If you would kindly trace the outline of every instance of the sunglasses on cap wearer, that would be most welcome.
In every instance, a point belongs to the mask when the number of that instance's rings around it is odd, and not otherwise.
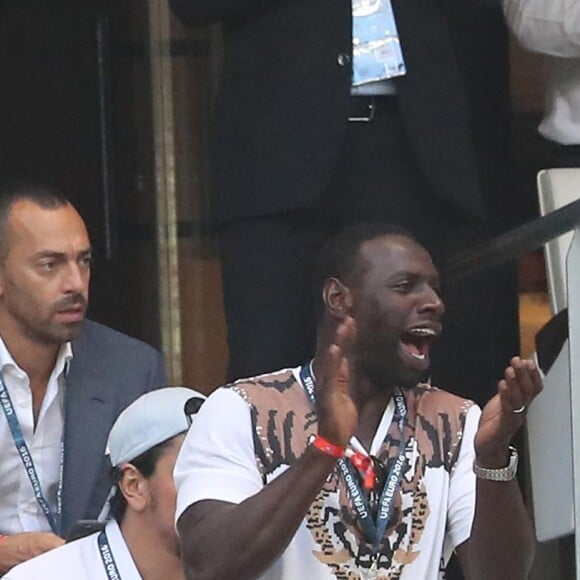
[[[198,397],[192,397],[185,403],[184,410],[189,427],[192,426],[193,416],[198,412],[205,400],[204,398]]]

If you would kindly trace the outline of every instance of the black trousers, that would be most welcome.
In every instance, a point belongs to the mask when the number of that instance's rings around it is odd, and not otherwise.
[[[226,225],[219,230],[224,294],[230,354],[229,379],[249,376],[301,363],[313,354],[315,341],[314,292],[311,281],[313,260],[320,245],[327,237],[346,225],[368,221],[400,224],[410,230],[431,252],[438,265],[456,251],[484,239],[489,234],[488,228],[463,215],[435,195],[417,163],[396,104],[396,97],[386,98],[376,118],[370,123],[349,123],[341,156],[331,180],[315,204],[281,214],[259,216]],[[507,362],[519,349],[516,269],[511,266],[491,271],[449,286],[443,285],[446,308],[443,338],[433,354],[432,382],[483,404],[493,392]],[[455,168],[449,166],[449,179],[453,180]]]

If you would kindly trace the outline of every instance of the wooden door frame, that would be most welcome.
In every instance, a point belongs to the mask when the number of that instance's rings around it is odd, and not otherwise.
[[[182,384],[182,376],[181,298],[179,280],[178,233],[178,220],[175,171],[174,111],[172,77],[170,10],[166,0],[148,0],[149,18],[149,48],[151,68],[151,77],[155,162],[155,190],[157,213],[156,223],[157,255],[159,270],[159,295],[161,343],[164,354],[168,381],[172,384]]]

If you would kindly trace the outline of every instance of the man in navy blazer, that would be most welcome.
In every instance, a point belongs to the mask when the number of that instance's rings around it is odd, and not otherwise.
[[[100,457],[106,445],[107,429],[114,421],[119,413],[141,394],[165,385],[165,376],[163,362],[159,352],[147,344],[90,320],[86,320],[78,337],[72,341],[73,358],[66,378],[65,435],[65,448],[62,501],[62,532],[66,535],[74,523],[79,519],[96,518],[104,504],[110,485],[110,466],[106,457]]]
[[[85,318],[87,308],[92,251],[85,224],[75,208],[57,191],[38,185],[19,183],[0,187],[0,440],[4,442],[0,449],[0,575],[18,563],[62,544],[76,520],[97,518],[112,483],[108,479],[110,466],[104,456],[107,435],[118,414],[142,393],[164,386],[164,369],[160,354],[150,346]]]
[[[363,0],[169,0],[174,12],[186,24],[220,21],[223,25],[225,50],[220,89],[215,102],[212,205],[219,236],[230,355],[230,379],[250,376],[288,365],[300,364],[313,354],[315,330],[314,302],[310,294],[311,261],[322,241],[347,224],[378,221],[396,223],[411,231],[441,264],[456,251],[491,236],[490,225],[505,217],[512,197],[505,189],[508,143],[507,35],[499,0],[391,0],[407,72],[388,83],[353,89],[353,12],[388,2]],[[515,271],[493,272],[454,286],[447,295],[446,333],[432,368],[435,381],[483,403],[492,393],[503,362],[518,350]]]

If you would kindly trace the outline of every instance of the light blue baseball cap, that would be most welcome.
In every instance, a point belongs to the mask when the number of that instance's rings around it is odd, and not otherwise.
[[[184,387],[165,387],[142,395],[121,412],[110,430],[105,453],[109,455],[113,467],[129,462],[159,444],[183,432],[187,431],[191,423],[190,413],[186,407],[191,399],[196,399],[200,402],[206,399],[205,395],[195,390]],[[194,406],[195,412],[199,408],[199,404]]]

